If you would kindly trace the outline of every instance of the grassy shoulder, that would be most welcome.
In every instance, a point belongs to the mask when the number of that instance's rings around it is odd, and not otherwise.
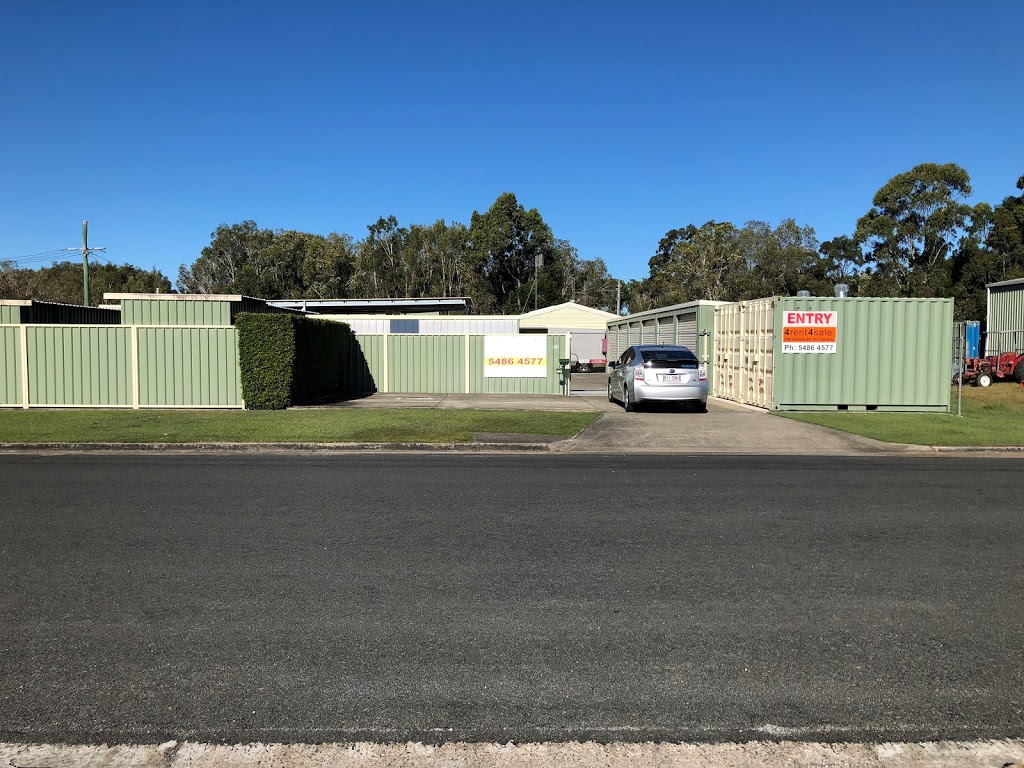
[[[778,413],[777,415],[887,442],[927,445],[968,446],[1024,446],[1024,388],[1010,383],[998,383],[988,388],[965,387],[963,393],[963,418],[956,416],[957,393],[955,387],[952,393],[953,414],[875,413]]]
[[[317,410],[254,411],[199,411],[59,410],[0,411],[0,443],[91,443],[308,442],[435,442],[440,443],[471,442],[477,432],[572,436],[599,418],[599,413],[401,409],[321,409]]]

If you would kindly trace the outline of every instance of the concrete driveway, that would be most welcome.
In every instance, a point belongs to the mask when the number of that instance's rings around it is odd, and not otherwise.
[[[607,396],[574,398],[585,400],[604,412],[603,417],[574,438],[554,444],[551,451],[577,453],[646,453],[804,455],[874,455],[900,453],[921,453],[926,448],[885,443],[775,416],[763,411],[712,398],[708,403],[708,413],[694,413],[683,407],[651,406],[638,413],[625,413],[620,405],[607,402]]]
[[[606,391],[575,390],[572,396],[544,395],[378,394],[315,407],[338,408],[401,408],[560,411],[598,411],[603,417],[574,438],[553,443],[549,449],[554,452],[575,453],[669,454],[674,453],[697,454],[701,453],[787,455],[871,455],[924,452],[926,448],[884,443],[774,416],[763,411],[712,398],[705,414],[690,412],[687,407],[652,405],[637,413],[625,413],[620,404],[608,402]],[[486,442],[510,442],[488,434]],[[529,436],[516,435],[514,441],[531,442]],[[588,374],[605,380],[604,374]]]

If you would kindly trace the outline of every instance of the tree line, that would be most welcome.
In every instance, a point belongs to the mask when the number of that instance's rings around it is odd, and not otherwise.
[[[986,283],[1024,277],[1024,195],[1007,197],[995,207],[985,201],[971,206],[967,201],[972,192],[969,173],[958,165],[927,163],[895,176],[875,193],[871,208],[857,220],[852,232],[819,244],[814,229],[787,218],[775,227],[757,220],[738,227],[729,222],[710,222],[667,231],[649,262],[649,276],[625,284],[623,294],[631,312],[700,299],[733,301],[808,291],[815,296],[831,296],[836,283],[848,284],[851,296],[928,297],[954,297],[957,319],[983,319],[986,312]],[[1017,180],[1017,189],[1024,191],[1024,175]]]
[[[368,225],[366,237],[356,242],[350,235],[332,233],[326,236],[302,232],[262,229],[253,221],[219,226],[195,263],[180,268],[177,289],[191,293],[238,293],[262,297],[299,298],[395,298],[429,296],[470,296],[476,313],[518,314],[534,308],[572,300],[592,306],[607,305],[616,288],[602,259],[584,260],[567,240],[558,239],[536,209],[525,209],[513,193],[504,193],[484,212],[473,211],[469,225],[441,220],[429,225],[402,226],[393,214]]]
[[[966,202],[972,193],[969,174],[956,164],[922,164],[893,177],[875,193],[871,206],[847,234],[819,244],[814,228],[788,218],[775,225],[755,220],[742,225],[715,221],[668,230],[648,261],[649,276],[620,284],[624,309],[634,312],[700,299],[736,301],[808,290],[814,295],[832,295],[834,284],[847,283],[851,296],[955,297],[958,319],[985,317],[985,284],[1024,276],[1024,194],[1007,196],[999,205]],[[512,193],[504,193],[485,212],[473,211],[469,224],[441,221],[403,226],[393,215],[379,217],[362,239],[333,232],[327,235],[261,228],[253,221],[218,226],[194,263],[180,266],[175,288],[180,292],[242,294],[266,298],[471,297],[476,314],[514,314],[570,300],[589,306],[615,308],[617,282],[601,258],[583,259],[569,241],[557,238],[536,208],[527,210]],[[81,301],[81,265],[66,262],[35,270],[0,261],[0,298],[34,298],[72,303]],[[99,303],[103,292],[170,292],[171,281],[157,270],[146,271],[133,266],[90,265],[93,303]],[[1016,186],[1024,193],[1024,175]]]

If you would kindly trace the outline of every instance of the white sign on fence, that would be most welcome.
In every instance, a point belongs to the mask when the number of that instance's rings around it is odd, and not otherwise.
[[[529,378],[547,378],[547,335],[522,335],[520,336],[484,336],[484,378],[524,377]]]

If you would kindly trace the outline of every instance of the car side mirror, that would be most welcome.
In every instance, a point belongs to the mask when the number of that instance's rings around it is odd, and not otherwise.
[[[615,369],[617,367],[617,363],[615,362],[609,362],[607,365],[608,369],[611,370]]]

